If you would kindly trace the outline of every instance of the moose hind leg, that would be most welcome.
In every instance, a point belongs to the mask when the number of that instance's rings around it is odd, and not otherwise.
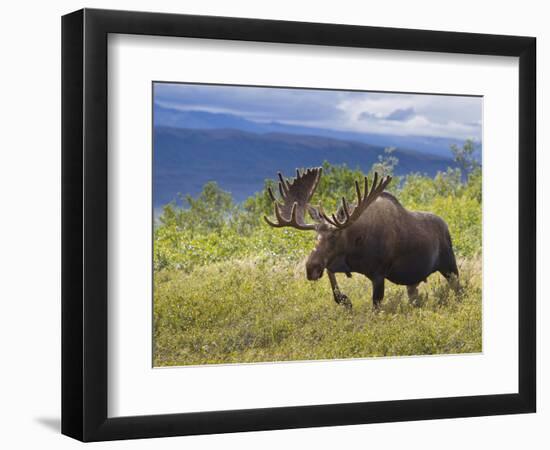
[[[407,287],[407,292],[410,304],[416,306],[418,306],[420,297],[419,298],[418,287],[418,282],[417,284],[409,285]]]
[[[383,299],[384,295],[384,278],[377,278],[372,280],[373,290],[373,308],[375,311],[379,310],[380,304]]]
[[[346,295],[341,292],[337,283],[336,277],[334,273],[327,270],[328,275],[330,282],[335,302],[344,306],[350,309],[352,308],[352,304],[350,300]]]
[[[452,289],[458,294],[461,292],[461,287],[459,281],[459,273],[454,253],[452,250],[441,259],[440,260],[440,264],[439,271],[446,279]]]
[[[442,274],[446,279],[449,285],[457,295],[461,293],[462,289],[459,280],[458,271],[457,273],[451,272],[441,272]]]

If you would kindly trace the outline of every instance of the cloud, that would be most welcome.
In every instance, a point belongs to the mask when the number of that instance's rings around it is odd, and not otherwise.
[[[386,134],[449,137],[461,139],[470,137],[481,140],[482,120],[482,98],[450,95],[413,94],[284,88],[164,83],[154,83],[154,98],[156,103],[178,109],[229,113],[250,120],[260,122],[278,122],[288,124],[347,131]]]
[[[482,101],[481,97],[471,97],[440,95],[415,94],[371,93],[367,93],[362,96],[351,96],[342,101],[338,106],[348,118],[346,127],[355,131],[362,132],[386,134],[449,137],[461,139],[470,137],[481,140],[481,123]]]
[[[415,116],[415,110],[412,106],[407,108],[399,108],[392,111],[388,114],[379,113],[375,113],[368,111],[364,111],[359,114],[357,118],[359,121],[370,120],[378,120],[401,121],[405,121],[410,119]]]
[[[326,91],[299,89],[230,86],[218,85],[199,85],[156,83],[155,88],[155,101],[188,110],[193,107],[199,110],[207,110],[215,108],[220,110],[231,111],[236,114],[251,120],[320,120],[340,115],[341,111],[335,106],[341,100],[342,94],[337,91]]]
[[[385,120],[401,121],[405,121],[415,116],[415,112],[414,108],[410,107],[409,108],[399,109],[397,109],[392,112],[385,117]]]
[[[367,120],[375,120],[380,118],[376,116],[376,115],[368,111],[363,111],[365,112],[360,113],[358,117],[359,122],[360,121]]]

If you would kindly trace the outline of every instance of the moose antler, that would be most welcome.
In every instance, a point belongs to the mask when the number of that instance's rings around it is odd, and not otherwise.
[[[297,169],[297,174],[295,179],[290,182],[284,178],[280,172],[278,173],[279,181],[278,185],[280,194],[283,204],[279,203],[270,187],[268,187],[268,193],[274,205],[274,212],[277,222],[272,222],[264,215],[264,219],[270,226],[277,227],[283,227],[287,226],[302,230],[316,230],[316,224],[306,224],[304,220],[306,210],[318,184],[322,173],[322,168],[312,168],[301,172]]]
[[[364,195],[362,195],[361,190],[357,181],[355,181],[355,185],[357,197],[357,204],[351,211],[345,198],[346,197],[342,197],[342,208],[338,215],[343,216],[343,221],[340,221],[336,214],[332,214],[330,218],[323,210],[321,206],[319,208],[319,215],[330,224],[339,229],[343,229],[346,228],[352,224],[358,219],[371,203],[373,203],[376,199],[384,190],[391,180],[392,176],[387,176],[381,179],[378,184],[378,175],[375,171],[374,179],[369,193],[369,186],[367,177],[364,178]]]

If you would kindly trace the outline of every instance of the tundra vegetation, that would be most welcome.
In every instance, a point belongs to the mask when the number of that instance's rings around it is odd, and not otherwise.
[[[473,144],[468,141],[463,146],[451,148],[457,165],[431,178],[415,172],[403,177],[395,176],[387,189],[409,210],[432,212],[443,218],[449,226],[460,273],[461,291],[455,293],[441,275],[435,273],[419,286],[419,298],[416,305],[409,304],[406,287],[386,282],[385,296],[377,312],[372,309],[371,284],[363,275],[355,274],[350,278],[337,274],[341,289],[353,300],[353,309],[344,308],[332,301],[331,287],[326,275],[314,282],[306,280],[305,260],[315,245],[315,233],[306,233],[290,228],[272,228],[264,222],[263,215],[272,215],[273,205],[266,188],[276,188],[274,180],[267,180],[255,194],[239,205],[214,182],[207,183],[198,197],[182,196],[178,201],[165,206],[154,227],[154,366],[163,366],[418,355],[472,353],[482,351],[481,250],[482,203],[481,168],[473,156]],[[327,210],[336,210],[341,204],[341,197],[352,198],[355,194],[355,180],[361,180],[375,171],[382,175],[392,175],[398,161],[390,147],[368,173],[342,165],[323,164],[323,173],[313,199]]]

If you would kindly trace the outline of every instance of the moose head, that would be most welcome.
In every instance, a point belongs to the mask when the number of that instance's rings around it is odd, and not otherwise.
[[[318,280],[322,276],[325,269],[329,269],[329,275],[338,272],[350,273],[351,269],[347,267],[346,259],[359,237],[361,230],[354,226],[366,210],[378,197],[384,190],[391,180],[390,176],[379,179],[378,174],[374,173],[374,179],[369,191],[368,177],[364,177],[364,187],[362,192],[359,183],[355,182],[357,200],[356,204],[350,204],[343,196],[341,205],[337,211],[329,216],[324,211],[321,205],[315,206],[309,204],[319,183],[322,173],[322,168],[314,168],[303,171],[297,170],[296,179],[289,181],[284,178],[282,174],[278,173],[279,181],[278,185],[281,201],[277,200],[270,186],[267,191],[273,203],[276,222],[272,222],[269,218],[264,216],[264,220],[272,227],[290,227],[300,230],[317,232],[317,241],[316,246],[310,254],[306,263],[306,275],[309,280]],[[306,209],[314,223],[306,223],[305,218]]]

